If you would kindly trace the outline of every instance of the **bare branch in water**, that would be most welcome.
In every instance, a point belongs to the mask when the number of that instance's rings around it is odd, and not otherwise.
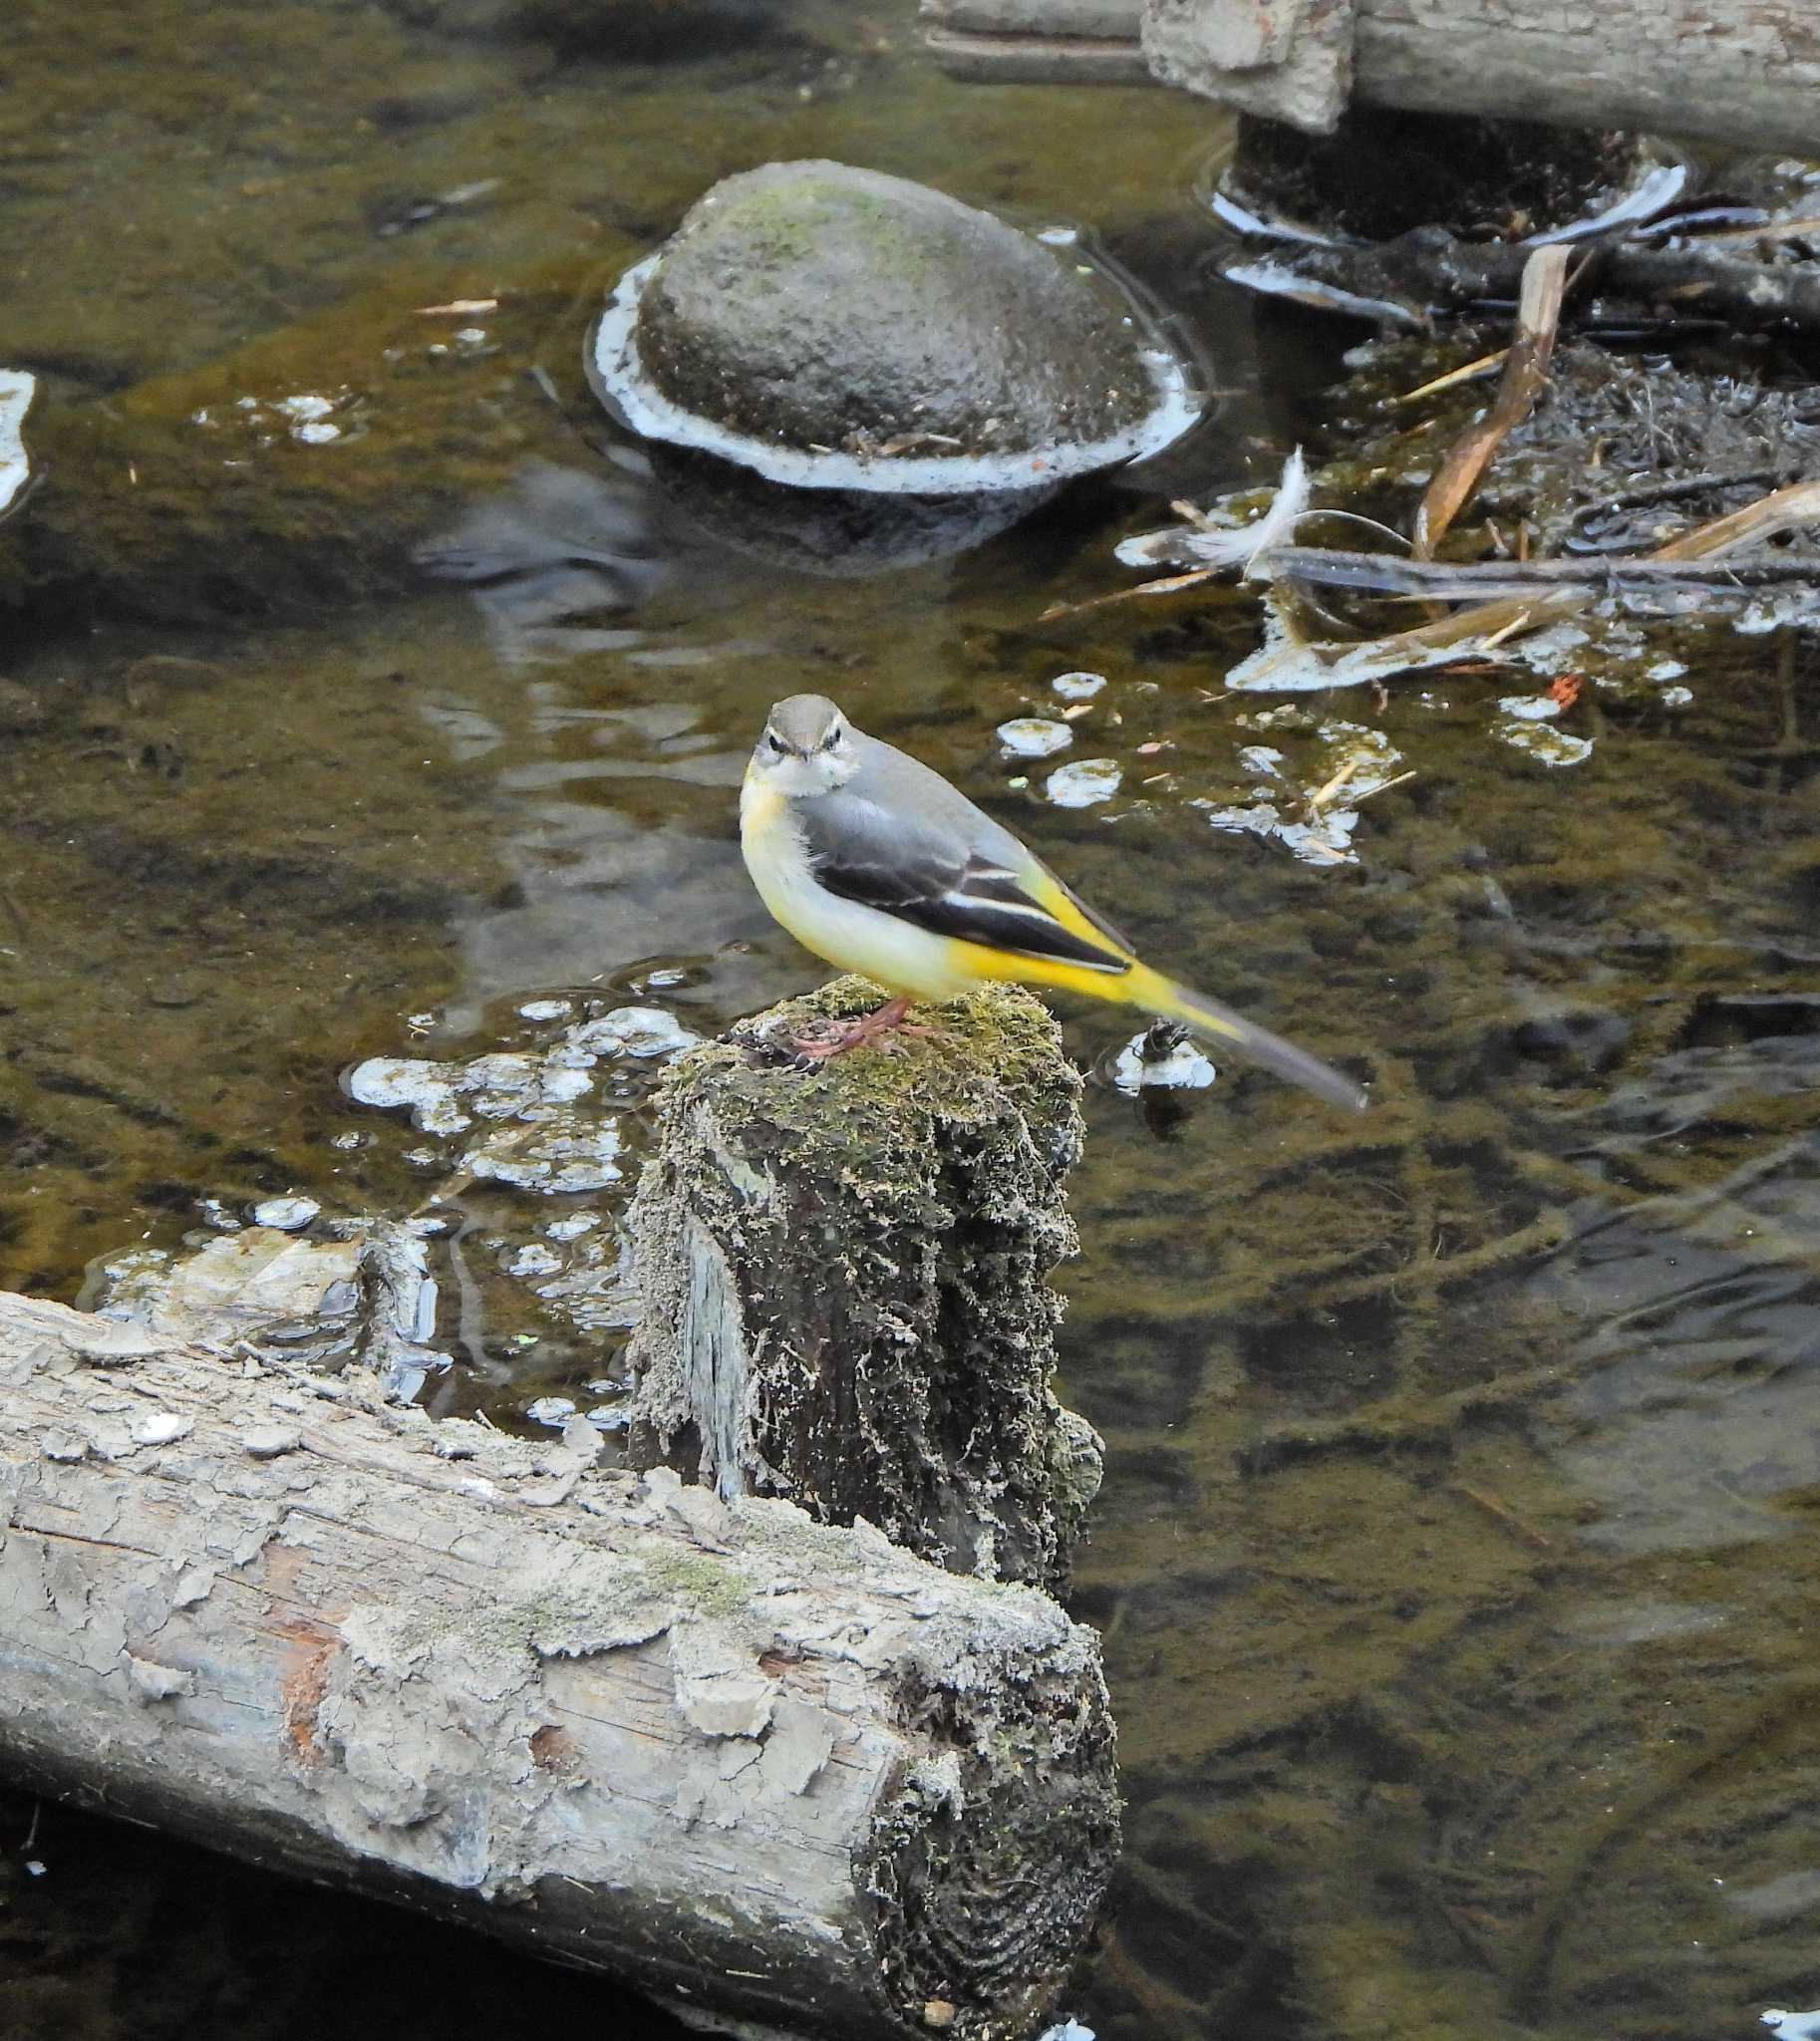
[[[1437,562],[1325,548],[1293,546],[1279,549],[1271,559],[1278,579],[1434,601],[1482,601],[1571,586],[1622,593],[1626,586],[1719,592],[1749,587],[1820,582],[1820,563],[1805,561],[1744,562],[1719,566],[1706,560],[1663,560],[1648,556],[1598,554],[1528,561]]]

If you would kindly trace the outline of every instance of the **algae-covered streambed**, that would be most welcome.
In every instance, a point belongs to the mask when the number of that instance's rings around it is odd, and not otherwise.
[[[1297,439],[1333,449],[1340,339],[1206,282],[1211,231],[1193,196],[1221,123],[1185,98],[956,87],[923,62],[907,1],[691,10],[671,50],[608,55],[612,6],[21,4],[0,32],[0,362],[43,379],[29,435],[50,472],[0,543],[0,1286],[74,1299],[91,1261],[293,1191],[336,1213],[410,1210],[449,1170],[448,1150],[338,1082],[365,1055],[472,1057],[527,1041],[541,1002],[659,1007],[702,1033],[820,976],[758,909],[738,862],[733,789],[767,703],[815,688],[994,807],[1166,964],[1373,1078],[1375,1109],[1353,1121],[1247,1072],[1149,1107],[1091,1085],[1062,1393],[1106,1434],[1109,1464],[1073,1605],[1104,1632],[1130,1815],[1115,1911],[1073,2010],[1105,2037],[1709,2037],[1820,1999],[1820,657],[1795,631],[1673,636],[1560,721],[1591,749],[1565,767],[1510,739],[1512,676],[1440,673],[1330,697],[1227,696],[1221,676],[1259,643],[1257,596],[1231,588],[1037,622],[1050,605],[1126,585],[1110,548],[1180,495],[1268,477]],[[817,153],[917,177],[1031,224],[1082,223],[1193,329],[1222,398],[1212,423],[1150,475],[1069,497],[973,554],[868,580],[817,579],[719,548],[619,463],[578,371],[587,310],[719,174]],[[458,2036],[599,2020],[600,1990],[492,1949],[0,1794],[0,2033],[46,2037]],[[438,1396],[505,1421],[611,1367],[611,1341],[550,1317],[508,1267],[511,1193],[469,1194],[440,1336],[457,1362]],[[1382,786],[1344,842],[1216,827],[1364,747]],[[609,1232],[640,1147],[640,1071],[627,1071],[621,1177],[590,1203]],[[1069,1046],[1102,1071],[1131,1029],[1073,1010]],[[1045,757],[1010,756],[995,730],[1036,716],[1069,735]]]

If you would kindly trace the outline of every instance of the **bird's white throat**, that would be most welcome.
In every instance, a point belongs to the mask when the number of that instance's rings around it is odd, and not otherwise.
[[[806,758],[792,753],[777,755],[763,750],[755,754],[748,776],[762,788],[789,798],[813,798],[836,790],[854,775],[858,761],[847,751],[836,752],[820,751]]]

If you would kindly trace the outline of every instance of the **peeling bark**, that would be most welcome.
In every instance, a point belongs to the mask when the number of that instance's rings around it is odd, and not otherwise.
[[[642,1314],[631,1352],[640,1380],[633,1454],[645,1464],[660,1458],[726,1496],[786,1495],[830,1523],[865,1519],[917,1554],[955,1570],[1062,1589],[1071,1548],[1099,1477],[1099,1440],[1050,1393],[1060,1304],[1048,1278],[1077,1244],[1062,1186],[1080,1149],[1079,1082],[1045,1007],[1019,990],[998,987],[919,1015],[932,1032],[904,1040],[896,1053],[862,1049],[809,1072],[769,1047],[820,1015],[875,1007],[877,990],[847,979],[676,1061],[658,1101],[657,1153],[638,1190],[631,1221]]]
[[[1594,128],[1643,128],[1809,155],[1815,147],[1815,107],[1820,94],[1820,30],[1810,0],[1608,0],[1604,6],[1562,6],[1555,0],[922,0],[930,47],[946,69],[964,78],[1069,83],[1128,82],[1161,70],[1169,82],[1259,114],[1330,132],[1347,100],[1346,66],[1350,56],[1352,104],[1425,112],[1484,115]]]
[[[1098,1902],[1117,1843],[1111,1735],[1095,1640],[1039,1594],[939,1574],[869,1531],[825,1529],[781,1501],[723,1502],[660,1468],[643,1481],[474,1425],[385,1407],[367,1373],[320,1380],[281,1363],[233,1362],[54,1306],[0,1294],[0,1765],[12,1778],[236,1854],[460,1920],[564,1962],[614,1972],[696,2020],[843,2037],[910,2035],[933,1998],[956,2006],[955,2032],[989,2041],[1021,2036],[1051,2005]]]

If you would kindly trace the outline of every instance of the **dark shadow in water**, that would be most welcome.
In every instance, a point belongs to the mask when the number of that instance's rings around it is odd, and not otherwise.
[[[597,1976],[559,1970],[498,1948],[471,1933],[331,1892],[306,1888],[155,1835],[12,1792],[0,1794],[0,2041],[321,2041],[330,2034],[395,2041],[497,2041],[509,2035],[611,2032],[615,2041],[681,2041],[687,2030]]]

